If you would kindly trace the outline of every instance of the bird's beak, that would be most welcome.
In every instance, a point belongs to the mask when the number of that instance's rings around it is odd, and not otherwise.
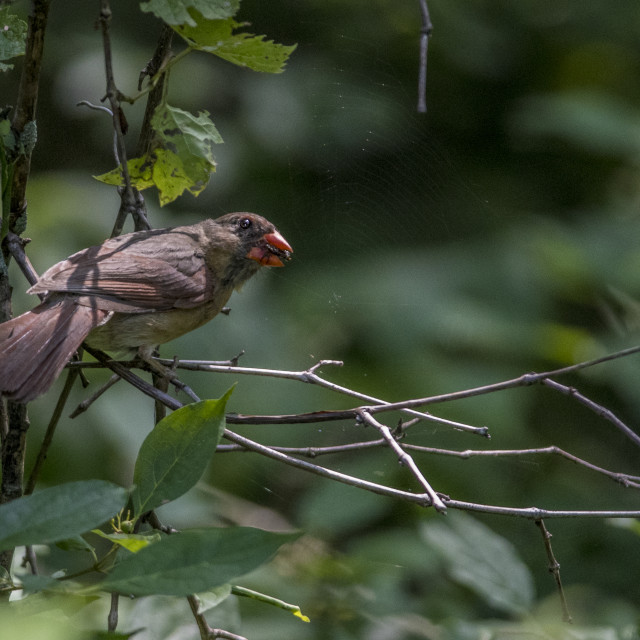
[[[262,238],[264,244],[252,247],[246,257],[254,260],[264,266],[279,267],[285,266],[282,260],[289,260],[293,250],[289,244],[278,231],[265,234]]]

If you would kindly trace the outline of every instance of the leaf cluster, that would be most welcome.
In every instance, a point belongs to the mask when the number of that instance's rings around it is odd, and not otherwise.
[[[213,151],[214,146],[224,142],[206,110],[194,115],[168,104],[163,100],[154,113],[151,123],[154,132],[151,148],[142,156],[129,160],[127,166],[132,185],[140,191],[152,186],[157,188],[161,205],[168,204],[187,191],[196,196],[202,192],[216,168]],[[233,19],[239,8],[239,0],[232,2],[197,0],[151,0],[141,4],[142,10],[153,13],[182,37],[186,47],[169,61],[149,82],[149,88],[154,87],[162,75],[166,76],[175,63],[194,50],[216,56],[231,63],[257,72],[280,73],[284,70],[287,60],[296,47],[281,45],[262,36],[236,31],[244,26]],[[121,186],[125,184],[122,166],[96,178],[108,184]],[[149,89],[129,100],[133,102],[146,93]]]
[[[23,598],[10,607],[24,607],[38,592],[79,599],[94,599],[104,592],[141,596],[155,595],[184,596],[201,593],[206,601],[212,601],[206,594],[213,590],[218,594],[216,604],[232,593],[232,582],[270,560],[283,544],[294,541],[300,535],[295,532],[278,533],[249,527],[201,528],[186,530],[169,535],[150,529],[143,531],[146,514],[158,507],[179,498],[196,484],[209,464],[224,431],[226,402],[231,394],[231,390],[218,400],[206,400],[182,407],[161,420],[143,442],[136,460],[133,486],[128,489],[100,480],[77,481],[50,487],[0,506],[0,551],[26,545],[56,544],[64,550],[88,552],[93,559],[92,565],[71,575],[64,568],[49,576],[21,575],[14,581],[6,574],[1,585],[5,591],[23,590]],[[90,541],[92,534],[111,543],[105,553],[100,551]],[[111,532],[105,532],[96,528],[111,519]],[[291,604],[290,611],[299,616],[299,609]],[[92,575],[92,584],[83,578]],[[220,588],[226,595],[220,598]],[[95,573],[101,576],[96,583]]]

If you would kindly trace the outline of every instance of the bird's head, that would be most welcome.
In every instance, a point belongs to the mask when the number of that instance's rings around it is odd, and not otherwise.
[[[231,252],[231,263],[227,272],[237,287],[257,271],[260,266],[277,267],[284,267],[284,262],[290,260],[293,249],[272,223],[261,216],[253,213],[243,212],[237,212],[224,215],[212,221],[214,226],[214,233]],[[221,245],[217,241],[212,243],[212,250],[217,253]]]

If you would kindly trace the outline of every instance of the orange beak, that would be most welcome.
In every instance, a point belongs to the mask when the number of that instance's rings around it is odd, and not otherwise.
[[[262,239],[266,244],[266,246],[253,246],[246,257],[256,261],[264,266],[279,267],[285,266],[282,259],[289,260],[293,250],[289,244],[278,231],[265,234]]]

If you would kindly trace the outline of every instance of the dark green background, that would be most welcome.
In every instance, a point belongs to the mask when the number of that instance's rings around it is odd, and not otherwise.
[[[284,75],[260,75],[196,53],[172,72],[170,103],[190,111],[208,110],[226,142],[217,150],[218,171],[198,200],[188,196],[159,211],[155,194],[145,193],[154,226],[184,223],[234,210],[255,210],[273,220],[296,250],[287,268],[262,273],[232,299],[232,314],[162,349],[163,355],[223,360],[245,349],[243,365],[303,371],[321,357],[344,360],[342,369],[324,368],[327,377],[362,392],[394,400],[445,393],[576,362],[635,344],[638,335],[640,279],[640,109],[640,4],[627,0],[478,0],[429,2],[435,31],[429,47],[427,114],[416,114],[420,14],[417,2],[351,1],[263,2],[244,0],[240,15],[254,32],[297,47]],[[437,516],[414,507],[333,484],[249,454],[219,454],[205,483],[161,514],[177,527],[232,521],[269,528],[288,523],[308,531],[307,543],[246,584],[297,603],[313,618],[310,626],[262,605],[242,603],[239,632],[252,638],[476,638],[476,630],[462,631],[463,622],[509,617],[452,580],[420,532]],[[29,252],[38,271],[109,234],[119,200],[113,190],[90,178],[112,168],[110,121],[104,114],[75,106],[82,98],[98,103],[104,92],[101,39],[94,27],[99,4],[69,0],[52,4],[38,121],[39,137],[29,189]],[[638,473],[638,449],[606,420],[551,390],[532,386],[431,408],[436,415],[491,428],[491,441],[427,422],[412,427],[407,442],[456,450],[558,446],[609,470]],[[638,509],[638,493],[553,456],[469,460],[417,454],[416,459],[433,486],[457,499],[496,505],[558,509]],[[576,624],[631,629],[638,618],[640,550],[634,533],[598,519],[548,521]],[[62,422],[43,479],[46,484],[97,476],[128,485],[137,449],[152,425],[152,404],[120,383],[78,420]],[[201,397],[217,397],[238,380],[229,408],[242,413],[285,413],[354,406],[355,401],[301,383],[260,378],[184,374]],[[116,80],[121,91],[132,94],[159,32],[159,22],[130,2],[112,2]],[[638,358],[631,357],[563,378],[635,428],[640,418]],[[560,621],[560,608],[538,530],[525,520],[481,518],[482,522],[510,540],[534,576],[537,592],[534,610],[541,621]],[[292,446],[331,445],[376,437],[370,430],[350,423],[246,428],[240,431],[264,443]],[[365,450],[315,461],[339,470],[414,491],[416,484],[388,450]],[[56,395],[54,390],[33,405],[30,452],[33,456]],[[2,104],[14,101],[16,71],[0,77]],[[143,106],[125,107],[133,149]],[[134,622],[123,616],[123,630],[145,624],[139,611]],[[188,623],[189,612],[183,604],[175,616]],[[19,293],[16,311],[33,304]],[[70,560],[52,551],[52,566]],[[15,290],[27,288],[15,272]],[[413,619],[421,631],[406,631]]]

